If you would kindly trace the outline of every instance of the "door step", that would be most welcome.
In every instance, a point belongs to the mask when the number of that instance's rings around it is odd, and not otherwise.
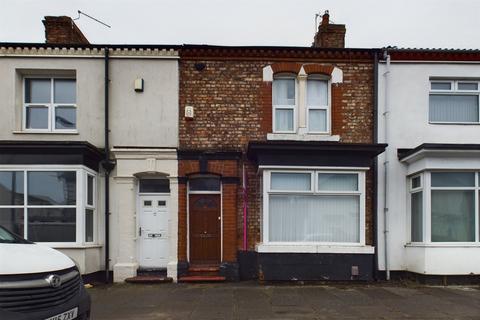
[[[170,277],[154,275],[137,275],[137,276],[125,279],[125,282],[130,283],[153,284],[162,283],[171,283],[173,279]]]
[[[215,282],[223,282],[227,279],[223,276],[215,275],[185,275],[187,276],[183,276],[178,279],[179,282],[188,283],[196,283]]]
[[[220,269],[218,264],[193,264],[189,266],[187,275],[179,277],[178,281],[181,282],[195,283],[210,282],[222,282],[227,279],[219,274]]]

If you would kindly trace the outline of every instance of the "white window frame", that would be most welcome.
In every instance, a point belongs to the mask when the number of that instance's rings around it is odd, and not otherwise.
[[[409,239],[409,243],[423,243],[425,239],[426,235],[426,220],[425,216],[426,214],[425,205],[425,201],[426,193],[424,189],[425,181],[424,175],[422,174],[418,174],[411,176],[408,180],[408,191],[409,189],[408,196],[408,211],[409,213],[407,218],[409,229],[408,227],[408,232],[407,239]],[[411,209],[412,199],[412,195],[421,192],[422,194],[422,241],[413,241],[411,236],[412,226],[412,219],[411,221],[412,214]],[[413,188],[413,179],[420,178],[420,186]]]
[[[297,76],[292,74],[284,73],[286,74],[281,74],[274,76],[272,84],[272,129],[273,133],[296,133],[298,129],[298,108],[299,94],[298,89],[299,89]],[[273,82],[276,80],[294,80],[295,86],[295,105],[275,105],[273,102]],[[283,130],[276,130],[276,109],[285,110],[293,110],[293,131]]]
[[[98,175],[96,172],[84,166],[56,165],[1,165],[0,171],[20,171],[24,173],[23,177],[24,181],[24,201],[23,205],[0,205],[0,208],[16,208],[24,210],[24,237],[28,240],[28,208],[76,208],[76,242],[37,242],[51,247],[60,248],[74,248],[98,243],[97,228],[96,214],[94,212],[94,242],[85,242],[85,212],[87,199],[86,188],[87,181],[85,176],[89,174],[95,177],[95,182]],[[28,196],[27,189],[27,172],[33,171],[39,172],[44,171],[72,171],[76,172],[76,205],[28,205],[27,201]],[[94,194],[94,203],[96,203],[96,191]],[[94,189],[97,190],[96,183]]]
[[[265,245],[276,245],[288,247],[317,246],[327,246],[332,247],[336,246],[351,247],[362,247],[366,245],[366,241],[365,236],[366,232],[365,228],[366,226],[365,215],[366,205],[365,190],[366,186],[365,179],[365,171],[359,171],[346,169],[328,170],[306,169],[302,170],[296,169],[281,169],[263,170],[263,196],[262,233],[262,243]],[[320,195],[331,195],[336,196],[353,195],[359,197],[359,242],[286,242],[270,241],[269,236],[269,196],[273,194],[297,194]],[[311,173],[311,189],[308,191],[271,190],[271,173]],[[358,191],[323,191],[318,190],[318,173],[357,174],[358,180]]]
[[[307,78],[307,84],[305,87],[306,92],[305,96],[306,110],[306,121],[307,129],[309,134],[331,134],[331,78],[318,75],[312,75]],[[327,106],[310,106],[308,103],[308,80],[318,80],[327,82]],[[314,131],[310,129],[310,123],[309,119],[310,115],[310,110],[326,110],[326,131]]]
[[[447,79],[443,80],[439,79],[430,80],[429,93],[429,100],[431,95],[468,95],[477,96],[478,104],[478,117],[477,121],[468,122],[446,121],[431,121],[430,118],[430,102],[429,102],[428,113],[428,120],[430,124],[480,124],[480,81],[468,80],[453,80]],[[477,90],[459,90],[458,87],[459,83],[477,83]],[[432,89],[432,83],[450,83],[451,89],[449,90],[442,90]]]
[[[76,81],[76,77],[68,76],[50,76],[27,76],[23,78],[23,86],[22,99],[23,103],[22,116],[22,130],[26,132],[35,133],[78,133],[78,112],[77,103],[73,104],[65,103],[55,103],[54,98],[54,81],[57,79],[75,80],[75,85],[77,85]],[[50,103],[26,103],[26,81],[29,79],[50,79]],[[48,129],[41,129],[27,128],[27,107],[46,107],[48,110]],[[55,116],[57,107],[71,107],[75,108],[76,118],[75,129],[55,129]]]
[[[480,196],[480,171],[472,170],[464,170],[461,169],[457,170],[429,170],[422,173],[423,205],[423,242],[411,242],[410,235],[408,238],[413,245],[432,246],[444,246],[446,247],[451,246],[455,247],[462,246],[480,246],[480,208],[479,204]],[[435,242],[431,241],[431,196],[432,190],[469,190],[474,191],[475,217],[475,240],[471,242],[460,242],[456,241],[452,242]],[[453,173],[471,172],[475,173],[475,185],[472,187],[431,187],[431,173],[439,173],[443,172],[455,172]],[[409,197],[407,210],[408,212],[408,234],[411,234],[411,197]],[[408,177],[408,189],[411,189],[412,178],[417,177],[418,174]],[[412,189],[410,193],[414,192]]]
[[[95,223],[97,220],[97,200],[96,196],[97,194],[97,180],[96,175],[91,173],[87,171],[83,171],[85,183],[84,181],[85,191],[84,189],[85,195],[85,206],[83,218],[84,222],[84,237],[85,243],[96,243],[97,239],[96,237],[97,231],[96,232],[97,223]],[[87,241],[86,236],[86,209],[93,210],[93,217],[92,215],[93,222],[93,241]],[[93,203],[90,205],[88,202],[88,178],[89,176],[93,178],[92,185],[92,191],[93,195],[92,199]]]

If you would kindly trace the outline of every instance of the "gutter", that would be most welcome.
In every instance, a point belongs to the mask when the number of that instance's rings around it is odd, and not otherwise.
[[[109,82],[109,47],[104,48],[105,53],[104,58],[104,118],[104,154],[105,158],[102,162],[102,166],[105,172],[105,282],[110,283],[109,261],[110,263],[109,250],[109,222],[110,208],[109,203],[110,199],[109,194],[109,180],[111,172],[115,166],[115,162],[111,160],[110,161],[109,152]]]
[[[387,281],[390,280],[390,271],[388,250],[389,238],[389,222],[388,183],[388,167],[389,161],[388,154],[388,150],[386,150],[384,160],[384,206],[383,215],[384,223],[383,227],[384,239],[384,251],[385,277]],[[390,71],[390,56],[387,49],[385,49],[383,54],[386,61],[386,70],[383,74],[385,79],[384,96],[384,110],[383,114],[384,118],[384,142],[388,144],[388,127],[389,105],[389,99],[388,95],[389,91],[389,83],[388,83]]]
[[[378,164],[377,157],[375,157],[373,167],[373,181],[374,191],[372,196],[373,208],[372,216],[373,232],[373,241],[372,245],[377,249],[374,252],[373,277],[377,282],[378,278],[378,269],[379,271],[378,262],[378,228],[377,224],[378,218],[377,219],[378,209]],[[374,53],[374,77],[373,98],[374,96],[373,107],[374,118],[373,125],[373,140],[374,144],[378,144],[378,53]]]

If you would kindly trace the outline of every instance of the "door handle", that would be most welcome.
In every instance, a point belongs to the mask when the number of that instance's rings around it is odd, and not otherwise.
[[[138,234],[140,237],[142,234],[142,229],[143,228],[139,227]]]

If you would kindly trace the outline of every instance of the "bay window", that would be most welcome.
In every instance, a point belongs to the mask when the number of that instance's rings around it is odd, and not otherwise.
[[[94,242],[95,200],[95,174],[84,168],[39,168],[0,169],[0,224],[10,230],[33,242],[55,243],[60,244]]]
[[[353,244],[364,244],[365,207],[364,172],[296,171],[285,171],[264,171],[264,243],[298,243]]]
[[[23,129],[29,131],[64,132],[75,132],[77,127],[76,98],[76,80],[68,78],[24,78],[24,90]]]
[[[411,242],[439,243],[470,243],[479,242],[479,192],[480,192],[478,172],[447,171],[443,172],[439,171],[431,171],[410,179],[413,188],[414,179],[422,177],[427,181],[422,191],[419,187],[416,192],[411,191]],[[424,230],[428,237],[418,237],[420,227]],[[415,197],[420,192],[426,192],[427,197]],[[426,208],[425,212],[426,214],[422,216],[420,208]]]
[[[479,86],[480,82],[476,81],[450,80],[432,80],[430,84],[429,107],[429,119],[430,123],[480,123],[479,103],[480,95]]]

